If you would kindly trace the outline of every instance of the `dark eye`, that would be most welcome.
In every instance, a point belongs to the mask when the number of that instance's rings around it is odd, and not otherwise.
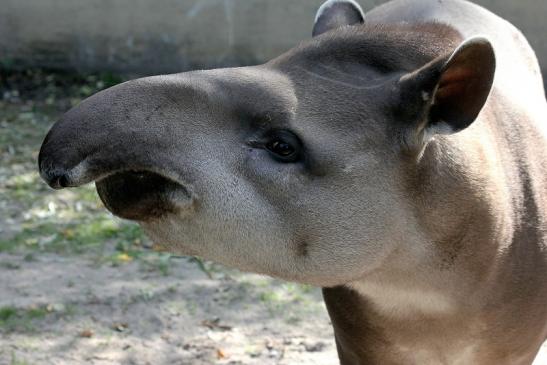
[[[267,140],[264,146],[271,154],[275,159],[281,162],[296,162],[300,158],[301,150],[301,143],[297,136],[288,131],[281,130],[273,132],[267,137]]]

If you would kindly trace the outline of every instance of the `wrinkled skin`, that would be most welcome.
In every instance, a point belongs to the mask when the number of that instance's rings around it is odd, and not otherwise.
[[[441,363],[530,364],[547,333],[546,287],[547,172],[543,164],[547,149],[544,118],[547,108],[535,55],[518,31],[494,15],[463,1],[397,0],[366,14],[364,25],[343,26],[364,19],[353,3],[330,1],[319,11],[312,40],[261,66],[201,71],[137,79],[98,93],[67,113],[50,131],[40,151],[40,173],[53,188],[72,187],[95,181],[103,202],[114,214],[137,221],[156,242],[169,252],[199,256],[240,269],[323,287],[342,363],[417,364]],[[288,148],[289,157],[278,153],[280,144]],[[471,38],[480,33],[489,38]]]

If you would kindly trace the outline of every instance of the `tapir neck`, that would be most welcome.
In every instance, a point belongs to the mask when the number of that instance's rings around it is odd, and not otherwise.
[[[341,365],[366,364],[373,364],[378,359],[376,353],[381,349],[384,342],[382,334],[370,326],[369,312],[367,310],[369,306],[365,298],[361,296],[356,292],[344,286],[340,286],[332,288],[323,288],[323,295],[331,320],[334,330],[337,349]]]
[[[533,361],[529,356],[539,348],[545,337],[537,337],[538,332],[547,335],[544,323],[522,313],[537,313],[538,308],[545,308],[545,294],[538,294],[536,290],[545,278],[534,274],[534,270],[545,272],[538,227],[546,223],[540,219],[532,198],[539,190],[508,161],[504,152],[492,149],[488,138],[477,142],[474,138],[475,133],[472,129],[455,143],[441,140],[430,145],[408,185],[408,195],[421,204],[413,203],[423,242],[417,241],[394,253],[386,261],[383,268],[347,285],[323,289],[324,298],[333,324],[341,365],[374,364],[468,364],[498,365],[529,364]],[[511,333],[531,333],[529,338],[515,338]],[[408,247],[419,247],[424,255],[409,252]],[[500,163],[505,163],[504,169],[499,169]],[[523,221],[521,217],[528,217],[531,221]],[[490,135],[482,130],[480,135]]]

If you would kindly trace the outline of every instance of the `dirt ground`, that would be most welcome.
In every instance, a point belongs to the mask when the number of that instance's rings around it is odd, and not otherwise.
[[[0,364],[246,364],[336,364],[336,357],[329,322],[317,291],[313,290],[298,294],[299,298],[295,300],[296,287],[254,275],[215,273],[212,280],[194,264],[182,259],[173,264],[169,276],[147,270],[136,262],[114,267],[109,265],[99,267],[84,257],[66,257],[50,254],[41,255],[31,262],[18,255],[2,254],[0,258],[0,305],[39,311],[41,307],[45,313],[37,313],[33,322],[21,323],[12,330],[1,334]]]
[[[0,365],[47,364],[193,364],[336,364],[337,360],[331,326],[318,289],[274,280],[256,275],[241,273],[193,258],[177,257],[146,250],[147,240],[136,225],[116,219],[106,212],[96,196],[93,186],[62,192],[52,191],[39,179],[36,166],[37,152],[47,130],[62,113],[85,97],[120,80],[111,75],[75,76],[27,71],[15,74],[0,74]]]

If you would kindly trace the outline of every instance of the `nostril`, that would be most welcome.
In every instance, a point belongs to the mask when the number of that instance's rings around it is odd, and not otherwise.
[[[63,174],[57,177],[56,176],[55,187],[58,188],[63,188],[68,187],[68,179],[66,175],[67,174]]]
[[[48,184],[51,188],[58,189],[65,188],[69,186],[69,180],[67,175],[64,171],[54,170],[52,171],[45,171],[42,175],[44,179]]]

